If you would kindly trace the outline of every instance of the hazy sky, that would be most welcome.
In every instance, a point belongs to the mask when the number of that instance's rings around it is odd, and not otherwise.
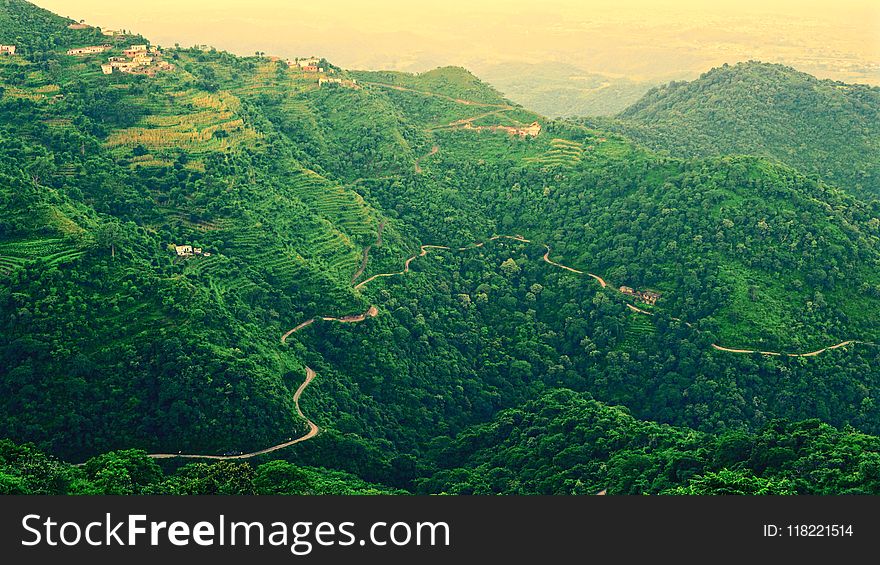
[[[401,0],[291,2],[282,0],[155,0],[136,2],[97,0],[36,0],[37,4],[58,13],[108,28],[135,29],[160,45],[208,44],[238,53],[261,51],[282,56],[319,54],[346,68],[382,68],[417,71],[454,63],[477,70],[502,62],[563,62],[589,71],[655,81],[691,77],[721,63],[753,59],[785,63],[819,76],[880,85],[880,0],[735,0],[600,0],[443,0],[427,4]]]

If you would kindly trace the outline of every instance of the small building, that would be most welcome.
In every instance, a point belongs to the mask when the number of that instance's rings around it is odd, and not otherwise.
[[[108,63],[109,64],[102,64],[101,67],[103,74],[108,75],[112,74],[114,70],[114,69],[113,65]]]
[[[643,291],[641,294],[641,299],[646,303],[651,305],[655,305],[660,296],[660,294],[652,291]]]
[[[326,84],[337,85],[346,88],[357,89],[361,88],[357,85],[357,81],[353,79],[332,78],[326,77],[319,77],[317,82],[320,87]]]
[[[67,50],[67,55],[72,56],[82,56],[101,53],[110,49],[112,45],[108,45],[104,45],[96,46],[90,46],[79,48],[75,48]]]
[[[116,62],[110,63],[111,66],[121,72],[131,72],[140,66],[136,63],[132,62],[125,61],[127,62]]]
[[[112,37],[124,35],[121,31],[117,30],[106,29],[102,29],[101,32],[103,35]]]
[[[147,45],[131,45],[130,48],[123,50],[124,55],[130,58],[137,57],[135,56],[146,54],[148,50]]]
[[[204,252],[202,247],[194,247],[191,245],[174,245],[175,252],[178,257],[191,257],[197,255],[205,256],[206,257],[211,256],[211,252]]]
[[[87,29],[93,27],[89,25],[84,23],[72,23],[68,25],[68,29],[74,30],[78,30]]]
[[[618,288],[623,295],[631,296],[640,301],[646,304],[655,305],[661,295],[659,293],[652,291],[639,291],[627,286],[622,286]]]
[[[16,52],[16,46],[14,45],[0,45],[0,54],[5,55],[14,55]]]
[[[317,66],[313,65],[307,65],[301,67],[304,72],[319,72],[319,68]]]

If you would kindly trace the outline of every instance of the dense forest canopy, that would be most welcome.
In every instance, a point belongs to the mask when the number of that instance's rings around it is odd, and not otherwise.
[[[17,44],[16,54],[0,56],[0,436],[0,492],[77,494],[522,493],[772,494],[878,492],[880,397],[880,204],[853,187],[869,178],[825,175],[771,151],[787,151],[782,139],[764,136],[769,151],[653,151],[652,143],[617,122],[597,125],[547,119],[513,103],[463,68],[447,67],[420,74],[345,71],[322,59],[302,66],[262,54],[246,57],[204,48],[154,49],[138,72],[102,71],[111,58],[127,61],[129,45],[150,43],[139,35],[109,36],[16,0],[0,1],[0,44]],[[233,461],[154,459],[147,454],[241,454],[283,444],[309,431],[308,419],[320,433],[284,449]],[[794,92],[776,67],[749,64],[745,84],[756,74],[808,109],[817,101]],[[853,163],[867,151],[833,134],[827,150]],[[869,112],[874,91],[853,87],[848,92]],[[107,44],[101,52],[68,56],[68,49]],[[792,122],[805,141],[816,124]],[[650,109],[658,90],[639,104]]]
[[[675,82],[653,89],[618,115],[616,119],[586,120],[596,125],[612,128],[650,147],[684,157],[732,154],[747,154],[763,156],[794,167],[863,197],[880,199],[880,88],[819,79],[782,65],[749,62],[715,68],[691,82]]]

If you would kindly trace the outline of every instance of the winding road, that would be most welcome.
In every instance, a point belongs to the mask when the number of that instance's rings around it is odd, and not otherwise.
[[[184,458],[214,460],[231,460],[246,459],[274,452],[313,438],[320,432],[319,427],[305,416],[300,406],[299,401],[302,394],[316,376],[315,370],[305,366],[306,378],[294,393],[293,398],[297,414],[306,422],[309,428],[308,432],[301,436],[258,451],[233,455],[213,455],[170,453],[154,453],[147,456],[156,459]],[[879,345],[871,342],[855,340],[847,340],[818,350],[805,353],[790,353],[728,348],[712,343],[711,347],[715,350],[737,354],[759,354],[768,356],[815,357],[825,352],[854,344]],[[324,316],[311,318],[301,323],[282,335],[280,340],[283,345],[291,335],[310,326],[318,319],[343,323],[359,323],[378,315],[379,309],[372,304],[365,313],[338,317]],[[450,246],[430,245],[421,245],[419,253],[406,259],[403,270],[398,272],[376,274],[355,285],[354,289],[359,290],[369,283],[379,278],[404,275],[409,272],[411,262],[428,254],[430,250],[453,250]],[[586,275],[596,280],[603,289],[608,287],[606,281],[598,275],[582,271],[554,261],[550,259],[551,249],[548,245],[542,244],[546,250],[542,258],[547,263],[558,268],[580,275]],[[485,242],[479,242],[454,249],[458,251],[466,251],[482,247],[488,242],[503,239],[508,239],[524,243],[533,243],[518,233],[517,235],[494,235]],[[626,303],[629,310],[654,317],[654,313]],[[369,245],[364,253],[364,261],[353,279],[357,279],[365,268],[369,249]],[[693,325],[678,318],[670,318],[692,328]],[[382,223],[376,245],[381,244]],[[596,494],[605,494],[604,490]]]
[[[349,315],[341,317],[328,317],[312,318],[300,324],[282,335],[280,343],[285,344],[289,336],[307,327],[313,323],[318,319],[325,321],[333,321],[343,323],[356,323],[364,321],[368,318],[375,317],[378,313],[378,309],[374,306],[370,306],[368,310],[361,314],[353,315]]]
[[[378,225],[378,230],[377,239],[375,243],[365,247],[363,253],[362,261],[359,267],[352,276],[351,284],[354,284],[363,273],[369,261],[369,253],[372,247],[380,247],[382,243],[382,234],[385,224],[384,218]]]
[[[851,344],[860,344],[876,346],[875,343],[857,340],[847,340],[836,344],[813,351],[804,353],[792,353],[730,348],[719,345],[715,343],[710,344],[713,349],[720,351],[738,354],[759,354],[767,356],[808,357],[815,357],[824,352],[844,347]],[[634,306],[628,303],[627,307],[631,310],[638,313],[646,315],[653,316],[654,313]],[[693,325],[678,318],[673,317],[669,318],[684,324],[691,329]]]
[[[848,340],[813,351],[804,353],[791,353],[729,348],[713,343],[710,345],[714,350],[738,354],[759,354],[769,356],[814,357],[828,351],[844,347],[851,344],[878,345],[871,342],[856,340]],[[354,287],[358,289],[378,278],[402,275],[409,272],[411,262],[417,258],[425,256],[430,249],[452,250],[449,246],[427,245],[421,245],[419,254],[411,257],[406,260],[402,271],[391,273],[383,273],[374,275]],[[542,244],[546,251],[542,257],[543,261],[558,268],[577,274],[589,276],[596,280],[602,288],[607,288],[608,284],[601,276],[574,268],[554,261],[550,259],[551,249],[548,244]],[[508,239],[524,243],[534,243],[521,235],[497,235],[490,237],[487,241],[494,241],[500,239]],[[653,312],[639,308],[629,303],[625,305],[632,311],[645,315],[654,316]],[[467,251],[485,246],[485,242],[478,242],[468,246],[458,247],[457,251]],[[285,337],[311,323],[312,319],[286,333]],[[676,317],[669,318],[681,323],[692,329],[692,324]]]
[[[777,352],[727,348],[714,343],[710,346],[716,350],[742,354],[759,354],[769,356],[807,357],[815,357],[824,352],[844,347],[853,344],[876,345],[872,343],[856,340],[847,340],[837,344],[806,353],[795,353]]]
[[[310,439],[316,436],[319,431],[319,427],[305,416],[301,409],[299,402],[301,396],[306,387],[312,382],[316,375],[315,371],[306,366],[306,377],[304,381],[294,393],[293,398],[297,413],[301,418],[305,420],[309,428],[307,433],[299,437],[261,450],[248,453],[233,455],[212,455],[173,453],[160,453],[148,454],[148,457],[155,459],[188,458],[193,459],[220,460],[234,460],[247,459],[274,452]]]

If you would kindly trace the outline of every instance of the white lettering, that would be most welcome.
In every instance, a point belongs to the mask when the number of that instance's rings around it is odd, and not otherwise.
[[[33,519],[40,519],[39,515],[30,514],[25,516],[22,520],[22,527],[35,535],[34,541],[28,541],[22,540],[22,545],[27,546],[33,546],[39,544],[42,538],[40,531],[29,526],[28,522]]]
[[[133,547],[137,543],[136,539],[138,534],[146,533],[146,528],[136,525],[147,520],[145,515],[138,514],[129,516],[128,525],[129,534],[128,539],[128,544]]]
[[[181,546],[188,545],[189,542],[188,538],[190,533],[188,524],[179,521],[177,522],[172,522],[168,528],[168,536],[171,543],[177,546]]]
[[[214,526],[208,522],[198,522],[193,529],[193,537],[197,545],[206,546],[213,544],[213,538],[215,534]]]

